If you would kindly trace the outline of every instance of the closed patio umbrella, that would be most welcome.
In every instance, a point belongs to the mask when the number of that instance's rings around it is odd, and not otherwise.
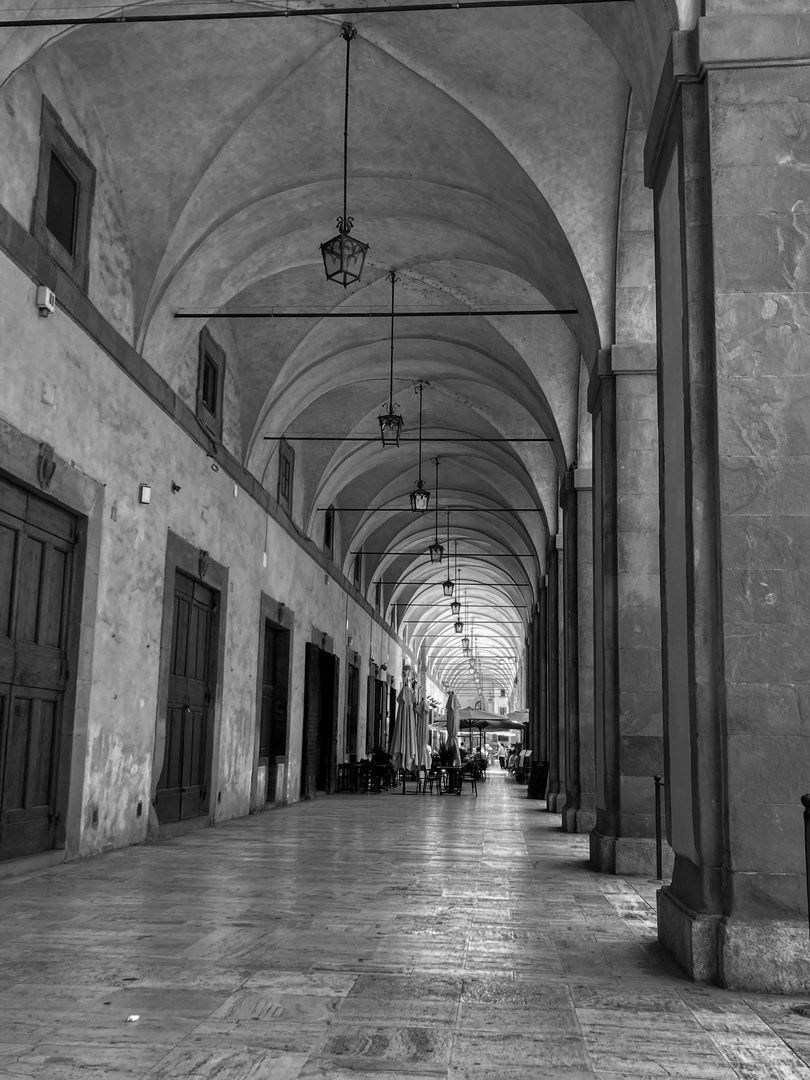
[[[417,758],[417,765],[430,770],[432,763],[432,753],[429,745],[428,718],[426,703],[423,697],[416,707],[416,739],[418,751]]]
[[[398,699],[396,720],[389,747],[394,767],[412,771],[416,764],[417,750],[416,729],[412,693],[406,682],[400,691]]]
[[[451,691],[446,705],[447,749],[450,755],[450,762],[454,765],[461,765],[458,743],[460,704],[454,692]]]

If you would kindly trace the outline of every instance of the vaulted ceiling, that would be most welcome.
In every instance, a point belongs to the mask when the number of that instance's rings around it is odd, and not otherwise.
[[[340,36],[342,16],[1,31],[0,80],[16,79],[43,49],[78,80],[102,131],[115,169],[130,247],[132,342],[173,382],[202,325],[228,326],[228,363],[236,391],[241,458],[257,477],[267,476],[283,434],[296,451],[294,519],[318,542],[325,507],[335,506],[339,557],[348,573],[355,551],[364,551],[363,586],[372,601],[381,580],[383,606],[426,652],[436,676],[460,691],[470,690],[470,677],[441,587],[448,565],[431,566],[426,553],[437,527],[435,514],[412,515],[407,500],[418,476],[418,383],[424,384],[422,471],[432,489],[439,458],[439,537],[458,551],[458,577],[482,660],[485,689],[511,682],[544,565],[548,537],[558,533],[559,477],[577,456],[582,373],[612,340],[618,192],[630,93],[648,117],[674,16],[665,0],[615,0],[609,3],[447,11],[353,13],[348,196],[355,236],[370,245],[362,280],[346,290],[325,280],[318,246],[333,235],[342,206],[342,143],[345,42]],[[393,399],[405,422],[405,441],[397,450],[372,441],[389,393],[390,323],[367,315],[390,310],[389,271],[397,273]],[[476,310],[575,308],[572,315],[477,315]],[[311,318],[224,319],[228,312],[311,312]],[[92,9],[74,0],[61,6],[70,14]]]

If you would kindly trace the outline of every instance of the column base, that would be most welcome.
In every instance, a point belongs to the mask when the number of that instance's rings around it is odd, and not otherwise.
[[[730,991],[793,994],[810,992],[810,941],[806,922],[767,920],[744,920],[699,914],[683,906],[666,886],[657,892],[658,939],[694,981],[719,984]]]
[[[563,809],[565,800],[565,795],[562,793],[549,793],[547,800],[547,805],[546,809],[550,812],[555,813],[561,813]]]
[[[562,813],[562,828],[564,832],[575,834],[583,834],[588,832],[595,826],[596,818],[596,811],[593,809],[571,809],[563,806]]]
[[[590,835],[590,854],[591,862],[598,871],[623,876],[637,876],[654,877],[656,870],[656,847],[654,838],[633,838],[606,836],[593,829]],[[674,854],[668,844],[664,843],[662,853],[662,868],[665,878],[671,878],[674,862]]]

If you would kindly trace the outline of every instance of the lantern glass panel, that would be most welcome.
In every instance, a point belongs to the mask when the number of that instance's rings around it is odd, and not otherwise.
[[[409,495],[412,512],[419,512],[423,513],[427,511],[429,505],[430,493],[426,488],[418,486]]]

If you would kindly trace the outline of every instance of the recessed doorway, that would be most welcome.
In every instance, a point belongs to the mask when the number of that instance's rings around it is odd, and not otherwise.
[[[75,516],[0,477],[0,860],[34,854],[54,848],[61,816],[57,801],[61,766],[70,767],[60,753],[64,732],[63,706],[68,673],[68,627],[74,552],[77,533]]]

